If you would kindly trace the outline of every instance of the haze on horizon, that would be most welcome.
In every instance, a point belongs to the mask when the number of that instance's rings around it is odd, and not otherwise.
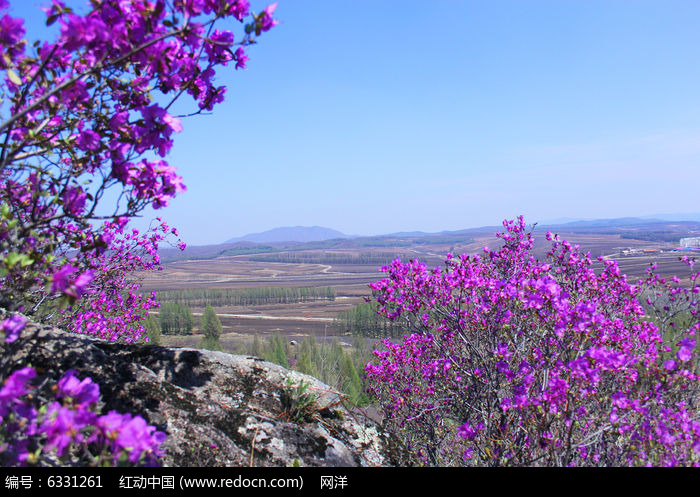
[[[430,232],[415,230],[404,232],[369,233],[359,234],[343,233],[330,227],[318,226],[290,226],[278,227],[259,232],[242,234],[232,238],[206,245],[230,244],[240,242],[249,242],[265,244],[272,242],[308,242],[344,238],[356,238],[391,235],[400,237],[407,236],[435,235],[442,233],[455,233],[465,230],[492,228],[496,230],[500,229],[501,225],[491,225],[489,226],[465,226],[460,230],[439,230]],[[540,219],[527,224],[532,225],[537,224],[538,229],[554,228],[562,226],[599,228],[610,227],[635,226],[658,226],[662,229],[677,222],[700,222],[700,213],[666,213],[640,217],[592,219],[570,218]]]
[[[247,71],[223,71],[218,81],[228,87],[226,102],[212,114],[186,118],[168,160],[181,173],[189,190],[161,211],[145,213],[143,226],[157,214],[179,229],[183,240],[192,246],[219,243],[230,238],[283,226],[324,226],[357,236],[405,231],[435,232],[494,225],[522,214],[528,222],[560,218],[588,219],[649,216],[661,212],[700,212],[700,36],[700,3],[695,0],[614,2],[608,0],[527,2],[507,0],[497,2],[441,0],[435,2],[350,0],[280,0],[275,14],[281,23],[250,48]],[[30,19],[30,36],[43,28],[44,14],[36,8],[49,0],[11,1],[14,13]],[[270,2],[251,1],[257,12]]]

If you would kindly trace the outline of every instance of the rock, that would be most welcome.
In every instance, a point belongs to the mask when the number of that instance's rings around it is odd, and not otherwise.
[[[388,439],[374,421],[345,405],[345,396],[314,378],[256,358],[204,350],[110,343],[29,322],[23,336],[35,333],[36,339],[17,350],[5,349],[17,367],[29,364],[57,381],[69,369],[75,369],[81,378],[89,376],[100,385],[104,413],[113,410],[138,414],[167,435],[163,465],[168,466],[310,466],[387,466],[392,464]],[[306,409],[294,411],[306,397],[295,395],[294,387],[303,382],[309,385],[304,394],[317,396],[317,400]]]

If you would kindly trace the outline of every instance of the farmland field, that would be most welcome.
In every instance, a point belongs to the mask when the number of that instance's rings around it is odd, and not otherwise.
[[[166,261],[163,271],[145,274],[142,280],[142,290],[149,291],[204,289],[231,289],[331,287],[336,295],[333,300],[315,300],[293,303],[272,303],[257,305],[225,305],[214,307],[225,329],[220,341],[226,351],[251,341],[255,333],[264,338],[276,333],[295,339],[310,335],[323,339],[342,338],[346,331],[334,326],[333,320],[341,312],[351,309],[371,295],[368,284],[382,277],[377,249],[369,247],[322,250],[317,249],[258,254],[252,253],[203,259]],[[656,261],[659,274],[669,276],[675,274],[687,281],[688,267],[678,260],[680,254],[670,251],[675,245],[670,242],[657,242],[623,238],[618,234],[560,232],[560,238],[581,246],[581,251],[590,252],[594,259],[601,256],[618,261],[623,272],[632,280],[642,278],[651,263]],[[461,243],[421,240],[413,245],[402,242],[395,247],[386,244],[380,249],[388,264],[397,254],[403,259],[414,258],[425,262],[430,266],[441,265],[445,252],[478,254],[484,246],[496,247],[498,242],[494,235],[495,229],[470,232],[470,238]],[[542,260],[551,246],[539,229],[535,236],[534,255]],[[165,338],[169,345],[196,346],[199,336],[170,336]],[[304,260],[342,261],[338,263],[271,262],[272,260]],[[202,305],[190,307],[197,323],[204,309]],[[361,256],[374,263],[351,263],[362,260]]]

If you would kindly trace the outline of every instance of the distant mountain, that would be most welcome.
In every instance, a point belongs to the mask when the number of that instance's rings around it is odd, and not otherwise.
[[[537,224],[537,230],[556,229],[560,231],[570,231],[583,232],[580,230],[596,231],[609,234],[614,230],[621,232],[628,232],[631,230],[663,230],[671,232],[694,230],[700,225],[700,221],[676,220],[666,220],[648,217],[650,218],[629,218],[607,219],[583,220],[559,224]]]
[[[647,218],[625,217],[626,218],[605,219],[579,220],[558,224],[543,224],[543,226],[555,226],[569,228],[599,228],[616,227],[631,226],[646,225],[656,223],[663,223],[666,221],[651,218]]]
[[[700,222],[700,213],[673,213],[669,214],[657,214],[649,216],[639,216],[643,219],[659,219],[669,221],[693,221]]]
[[[292,242],[311,242],[342,238],[350,238],[350,236],[336,230],[328,228],[316,226],[311,227],[298,226],[294,227],[281,227],[258,233],[254,233],[230,239],[223,243],[231,243],[245,241],[257,243]]]
[[[667,214],[658,214],[634,217],[597,219],[571,218],[559,218],[540,221],[538,225],[551,226],[559,225],[576,226],[600,227],[607,226],[625,226],[641,224],[685,221],[700,222],[700,213],[671,213]]]

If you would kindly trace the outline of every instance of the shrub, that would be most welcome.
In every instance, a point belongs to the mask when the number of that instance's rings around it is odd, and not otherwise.
[[[603,270],[595,272],[591,256],[547,233],[552,245],[547,262],[539,262],[529,253],[534,242],[521,217],[515,222],[504,222],[505,232],[497,234],[504,244],[497,251],[485,248],[482,255],[447,255],[444,268],[429,269],[419,261],[396,262],[382,268],[388,277],[371,285],[382,314],[392,319],[407,318],[422,331],[405,337],[398,345],[385,340],[386,350],[376,352],[378,364],[365,367],[371,390],[385,410],[387,425],[406,450],[404,464],[498,466],[502,465],[545,466],[700,465],[700,427],[698,408],[698,363],[696,339],[700,326],[697,305],[700,282],[690,259],[690,289],[657,276],[651,266],[646,279],[632,286],[613,261],[601,260]],[[693,318],[686,327],[663,333],[645,313],[639,300],[645,291],[665,296],[662,313],[675,313],[680,309]],[[651,298],[644,305],[654,306]]]
[[[159,210],[185,188],[174,167],[164,160],[173,144],[172,135],[182,130],[181,119],[168,111],[183,95],[189,95],[197,108],[193,114],[211,110],[224,99],[225,87],[213,84],[217,69],[230,63],[241,69],[248,59],[244,48],[277,23],[272,17],[276,3],[256,15],[250,14],[248,0],[129,0],[93,0],[86,15],[79,15],[59,0],[54,0],[46,10],[46,24],[60,23],[60,31],[55,42],[27,44],[23,19],[10,17],[8,0],[0,0],[0,93],[3,98],[0,119],[0,301],[6,346],[28,346],[31,338],[22,336],[27,316],[65,326],[69,330],[113,341],[136,342],[145,339],[143,321],[156,299],[140,294],[132,272],[159,268],[158,243],[178,231],[159,220],[160,225],[143,233],[125,228],[130,220],[149,206]],[[0,458],[6,464],[101,464],[108,460],[95,455],[94,444],[120,457],[128,445],[128,464],[152,463],[162,439],[142,418],[112,413],[99,417],[93,410],[98,387],[89,378],[78,381],[73,375],[59,380],[57,399],[40,389],[29,392],[31,380],[46,384],[33,368],[11,363],[8,352],[1,362],[0,379],[5,383],[0,394]],[[227,19],[242,22],[250,16],[239,42],[234,43],[233,31],[214,29]],[[76,404],[74,396],[61,390],[63,385],[84,385],[88,390],[76,392],[88,400]],[[151,452],[145,461],[141,447]]]

